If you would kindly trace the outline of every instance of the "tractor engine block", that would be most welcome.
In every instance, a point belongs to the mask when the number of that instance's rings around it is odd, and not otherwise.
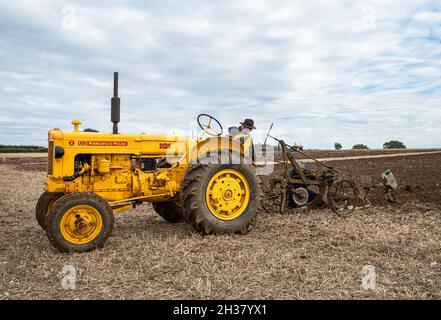
[[[168,192],[171,198],[176,194],[179,188],[179,180],[184,179],[185,171],[179,174],[180,170],[170,170],[169,168],[157,169],[157,161],[162,158],[138,157],[130,155],[112,154],[102,154],[96,155],[80,154],[75,157],[74,166],[75,174],[71,177],[66,177],[63,184],[58,183],[49,185],[57,187],[52,192],[66,191],[71,192],[92,192],[102,196],[110,201],[117,201],[123,199],[160,195],[163,197]]]

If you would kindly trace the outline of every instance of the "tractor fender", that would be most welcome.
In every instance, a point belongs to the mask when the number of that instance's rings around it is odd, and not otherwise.
[[[199,142],[189,150],[189,163],[194,164],[199,162],[203,159],[210,158],[215,158],[217,159],[220,152],[225,151],[225,154],[231,154],[236,155],[238,159],[243,159],[245,156],[247,150],[241,142],[230,137],[210,137]]]

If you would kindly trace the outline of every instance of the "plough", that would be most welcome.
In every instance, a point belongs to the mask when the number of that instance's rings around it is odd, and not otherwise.
[[[303,152],[302,147],[295,145],[289,145],[282,140],[275,137],[270,134],[271,127],[267,134],[264,144],[265,146],[268,138],[275,140],[279,144],[282,155],[282,159],[279,163],[283,164],[283,173],[279,176],[272,178],[269,183],[269,189],[265,193],[261,203],[262,208],[268,212],[267,206],[271,204],[278,204],[280,213],[284,213],[288,207],[295,208],[315,208],[323,206],[328,206],[337,214],[341,216],[347,215],[354,210],[370,206],[370,202],[367,198],[370,188],[365,188],[354,179],[346,176],[334,168]],[[310,170],[303,168],[301,164],[295,160],[292,153],[298,153],[312,160],[325,168],[317,174],[313,174]]]

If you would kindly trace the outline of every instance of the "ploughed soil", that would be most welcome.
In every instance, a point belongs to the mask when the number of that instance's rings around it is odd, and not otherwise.
[[[434,152],[441,151],[441,149],[431,148],[424,149],[420,148],[418,149],[371,149],[366,150],[362,149],[350,150],[329,150],[309,149],[305,149],[304,153],[315,158],[324,158],[351,157],[362,156],[385,155],[398,154],[426,152]],[[298,153],[294,153],[296,159],[306,159],[307,157]],[[282,156],[280,151],[275,153],[275,159],[280,160]]]
[[[441,208],[441,153],[430,154],[368,159],[358,159],[331,161],[322,161],[327,165],[331,166],[337,170],[336,177],[343,177],[352,178],[365,187],[372,187],[369,191],[368,198],[372,204],[382,206],[386,205],[384,198],[384,189],[382,186],[380,176],[385,169],[390,169],[396,178],[398,183],[397,199],[398,205],[418,201],[426,203],[431,203]],[[281,176],[283,172],[283,165],[276,165],[273,174],[262,178],[266,186],[271,178]],[[326,169],[319,164],[308,164],[305,165],[314,173],[319,174],[320,171]]]
[[[323,157],[341,157],[352,156],[375,155],[383,155],[401,153],[429,152],[437,151],[441,151],[441,149],[431,148],[425,149],[379,149],[365,150],[361,149],[355,150],[317,150],[313,149],[309,150],[305,150],[306,153],[314,157],[320,158]]]
[[[397,180],[399,186],[397,194],[397,199],[399,203],[409,203],[415,201],[419,201],[425,203],[432,203],[441,208],[441,154],[426,154],[428,155],[399,157],[389,158],[369,159],[349,160],[332,162],[332,165],[341,172],[358,179],[365,185],[373,185],[378,184],[380,174],[387,168],[391,169]],[[373,204],[379,205],[383,203],[383,188],[377,188],[371,190],[369,194],[369,198]]]
[[[328,208],[313,210],[290,210],[282,215],[276,212],[260,213],[258,221],[249,235],[200,236],[186,223],[170,224],[159,217],[148,203],[117,216],[114,232],[103,249],[81,254],[60,254],[50,244],[34,218],[34,210],[37,199],[42,192],[45,175],[44,163],[39,167],[35,158],[0,162],[0,299],[234,299],[441,299],[441,154],[389,158],[334,161],[329,163],[345,174],[357,177],[366,185],[375,184],[384,168],[391,168],[399,183],[398,204],[388,205],[383,200],[381,187],[370,192],[371,207],[357,211],[345,218],[338,217]],[[69,275],[75,275],[75,289],[66,285]],[[376,280],[372,287],[361,286],[368,278]],[[279,174],[282,166],[277,166],[273,175]]]

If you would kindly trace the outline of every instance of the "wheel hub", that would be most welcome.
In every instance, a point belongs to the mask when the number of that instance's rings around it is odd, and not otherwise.
[[[225,169],[227,170],[222,170],[215,174],[210,180],[207,187],[206,196],[207,205],[211,213],[218,218],[222,220],[231,220],[236,218],[244,212],[248,204],[250,196],[249,186],[245,177],[238,171],[231,169]]]
[[[223,195],[224,200],[231,200],[233,194],[231,190],[229,189],[225,191]]]
[[[66,240],[74,244],[85,244],[94,240],[100,232],[103,226],[102,218],[98,210],[93,207],[85,205],[79,205],[68,210],[63,216],[60,222],[60,227],[61,233]]]

